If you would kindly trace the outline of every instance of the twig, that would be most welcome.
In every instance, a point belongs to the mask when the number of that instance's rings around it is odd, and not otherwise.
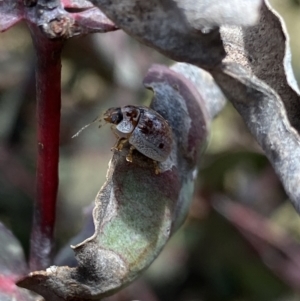
[[[31,270],[38,270],[47,268],[51,262],[51,254],[53,242],[53,238],[57,192],[58,188],[58,171],[59,149],[60,116],[61,102],[61,52],[63,44],[63,40],[59,39],[55,40],[50,40],[41,33],[38,28],[32,25],[30,27],[33,41],[37,57],[36,68],[37,119],[37,143],[38,149],[36,189],[37,191],[33,217],[33,227],[31,236],[30,267]]]

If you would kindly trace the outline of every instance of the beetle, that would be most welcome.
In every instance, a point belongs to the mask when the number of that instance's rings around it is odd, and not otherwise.
[[[118,139],[116,144],[113,148],[118,150],[122,150],[124,144],[128,142],[131,146],[128,154],[126,157],[126,161],[132,162],[132,153],[135,148],[137,150],[142,154],[151,159],[157,164],[156,162],[162,162],[166,160],[170,154],[172,147],[172,131],[167,121],[157,112],[148,107],[142,106],[127,105],[122,107],[114,107],[107,110],[103,115],[104,121],[113,125],[112,129]],[[156,173],[160,172],[156,167]]]

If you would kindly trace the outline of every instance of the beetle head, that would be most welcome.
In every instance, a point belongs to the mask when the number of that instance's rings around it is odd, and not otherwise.
[[[123,120],[123,114],[120,107],[114,107],[109,109],[103,114],[103,118],[106,122],[117,125],[118,124]]]

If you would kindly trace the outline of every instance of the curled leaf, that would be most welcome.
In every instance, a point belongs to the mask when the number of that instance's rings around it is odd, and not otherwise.
[[[182,63],[176,63],[170,68],[180,74],[189,80],[195,87],[199,93],[201,95],[207,109],[209,116],[211,120],[217,116],[226,104],[226,99],[221,89],[216,83],[211,75],[206,71],[190,64]]]
[[[205,12],[196,10],[204,1],[195,2],[195,16],[190,14],[190,1],[166,1],[136,2],[132,0],[122,1],[121,5],[119,1],[93,0],[94,4],[98,6],[123,29],[141,41],[165,54],[171,58],[193,64],[208,70],[222,90],[226,97],[232,102],[263,149],[274,167],[295,207],[300,213],[300,191],[298,183],[300,179],[299,153],[300,139],[299,135],[300,125],[300,107],[299,90],[292,72],[290,61],[289,41],[283,21],[271,7],[267,0],[263,0],[259,12],[260,17],[257,25],[247,27],[227,26],[232,24],[229,17],[221,17],[222,14],[215,14],[210,18],[204,18]],[[229,9],[236,21],[235,25],[250,25],[255,19],[250,20],[249,16],[258,15],[259,6],[257,1],[238,2]],[[225,14],[228,2],[218,2]],[[216,28],[212,29],[213,24],[222,25],[220,31]],[[213,2],[209,1],[206,8],[212,10]],[[236,8],[239,12],[234,16]],[[244,23],[240,20],[248,20]]]
[[[234,0],[226,1],[211,1],[203,0],[191,1],[179,0],[173,1],[169,0],[165,1],[153,0],[152,1],[118,0],[91,0],[92,3],[100,8],[118,26],[128,33],[147,45],[156,49],[174,60],[194,64],[205,69],[210,69],[219,64],[225,56],[225,53],[219,31],[218,26],[222,24],[239,25],[247,25],[254,24],[258,18],[261,0],[249,1],[238,1]]]
[[[19,282],[20,286],[31,289],[42,295],[48,300],[83,300],[100,299],[105,295],[110,294],[128,284],[141,274],[157,256],[172,234],[184,221],[192,197],[194,183],[197,172],[197,163],[208,133],[209,119],[204,103],[195,87],[184,77],[164,66],[155,65],[149,71],[144,81],[145,86],[154,91],[154,97],[150,107],[162,115],[167,121],[172,129],[173,141],[171,153],[167,160],[159,164],[160,174],[155,174],[155,166],[152,160],[137,152],[133,152],[133,163],[127,162],[125,158],[129,150],[129,145],[125,145],[121,152],[115,151],[109,165],[107,180],[96,197],[96,205],[93,212],[95,231],[94,235],[73,247],[78,264],[76,268],[64,267],[51,267],[45,271],[34,272]]]
[[[135,1],[131,0],[119,1],[93,0],[92,3],[100,8],[118,26],[128,33],[147,45],[152,47],[173,59],[177,61],[184,61],[192,63],[200,62],[208,68],[220,62],[225,54],[218,29],[214,28],[203,32],[192,27],[186,19],[183,12],[174,1],[160,1],[156,0],[148,1]]]
[[[270,6],[266,0],[261,9],[261,17],[259,23],[255,26],[247,28],[231,28],[225,27],[221,29],[222,36],[227,54],[222,66],[212,71],[212,75],[226,96],[230,99],[245,121],[248,127],[263,149],[281,180],[287,193],[298,211],[300,213],[300,190],[299,186],[300,176],[300,139],[299,135],[300,123],[300,103],[299,90],[293,75],[290,62],[290,52],[288,44],[288,39],[282,19],[278,15]]]

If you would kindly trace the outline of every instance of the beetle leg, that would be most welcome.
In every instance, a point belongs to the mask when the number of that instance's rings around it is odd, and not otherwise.
[[[127,138],[118,138],[118,139],[116,143],[112,148],[111,150],[115,150],[120,151],[122,150],[124,145],[128,140]]]
[[[133,161],[132,154],[132,153],[135,148],[132,144],[129,150],[129,152],[126,157],[126,161],[131,162]]]
[[[155,169],[155,174],[160,174],[161,172],[160,167],[159,169],[158,162],[154,160],[153,161]]]

